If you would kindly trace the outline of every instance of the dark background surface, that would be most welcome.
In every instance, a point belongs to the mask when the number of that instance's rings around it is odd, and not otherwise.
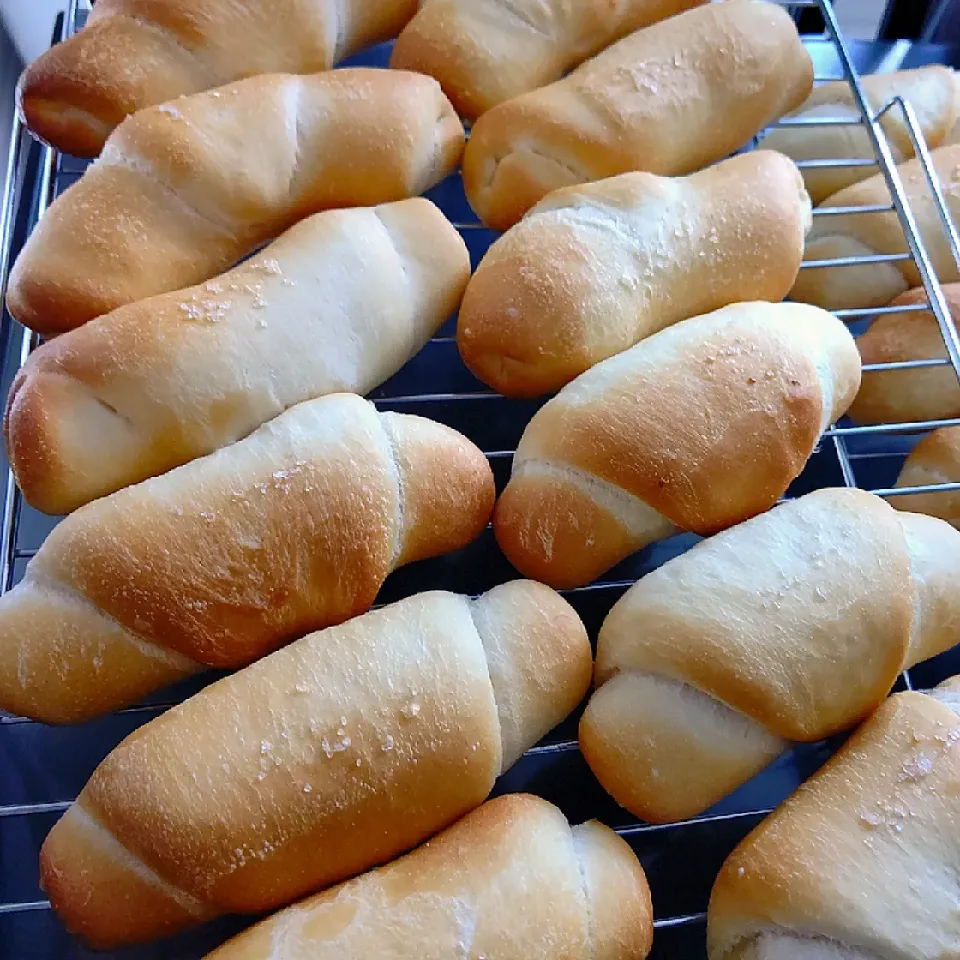
[[[576,716],[518,763],[498,784],[498,792],[528,790],[557,803],[574,823],[594,817],[623,830],[642,860],[651,883],[658,922],[654,958],[703,958],[703,920],[684,920],[705,910],[712,880],[723,859],[767,810],[785,797],[828,757],[837,744],[805,745],[786,755],[698,822],[653,828],[639,824],[603,793],[575,748]],[[57,729],[0,718],[0,905],[43,899],[37,884],[37,851],[60,810],[19,815],[14,806],[66,802],[75,797],[96,765],[126,734],[208,678],[181,690],[159,694],[146,707],[74,728]],[[537,404],[494,397],[461,365],[448,324],[420,355],[372,396],[381,407],[437,418],[463,432],[489,454],[501,489],[509,472],[510,454]],[[517,576],[499,553],[489,531],[477,542],[458,554],[406,568],[389,579],[380,598],[388,602],[423,589],[450,589],[474,594]],[[0,914],[0,960],[81,960],[106,954],[89,954],[68,937],[48,910]],[[643,551],[591,587],[566,593],[594,635],[605,614],[631,581],[690,546],[697,538],[686,534]],[[858,69],[866,73],[937,62],[960,66],[960,47],[855,42],[850,46]],[[108,955],[117,960],[196,960],[244,922],[228,920],[167,942]],[[851,444],[858,485],[871,489],[891,485],[912,437]],[[461,225],[476,264],[494,235],[476,227],[457,176],[430,192],[450,218]],[[843,480],[833,443],[825,442],[790,492],[796,495],[821,486],[840,486]],[[26,508],[22,515],[17,576],[50,527],[50,520]],[[930,686],[960,670],[960,656],[951,653],[911,671],[914,686]],[[38,148],[33,145],[17,240],[20,244],[34,216]],[[840,75],[841,68],[831,44],[814,40],[809,43],[820,76]],[[4,365],[0,387],[7,388],[16,366],[9,347],[19,341],[19,329],[3,314]],[[70,185],[84,165],[65,157],[57,170],[58,190]],[[355,63],[385,65],[388,49],[381,48],[354,59]]]

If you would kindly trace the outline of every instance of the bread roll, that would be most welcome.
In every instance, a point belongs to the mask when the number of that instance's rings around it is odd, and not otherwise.
[[[586,631],[571,607],[548,587],[516,580],[474,600],[448,593],[424,593],[307,637],[211,687],[132,734],[101,763],[76,802],[52,830],[41,852],[42,881],[57,914],[86,941],[107,948],[155,938],[223,912],[261,913],[393,858],[483,802],[497,777],[576,707],[590,683],[591,653]]]
[[[567,386],[535,415],[524,432],[514,459],[512,476],[495,510],[494,524],[497,540],[508,558],[523,574],[561,588],[586,584],[641,547],[681,529],[708,535],[772,507],[804,467],[823,430],[845,411],[859,386],[860,363],[853,339],[842,323],[824,312],[796,304],[738,304],[681,323],[598,365]]]
[[[779,154],[762,151],[738,156],[686,178],[672,180],[645,173],[632,173],[595,183],[562,189],[548,196],[489,250],[471,281],[459,315],[457,336],[461,355],[474,374],[507,396],[532,396],[555,391],[588,368],[680,320],[744,300],[781,300],[791,289],[802,258],[805,233],[810,228],[810,204],[795,165]]]
[[[831,309],[852,309],[887,305],[896,297],[922,284],[916,264],[911,259],[893,262],[858,264],[850,266],[802,269],[791,294],[792,298]],[[806,244],[805,260],[817,260],[851,256],[904,254],[908,252],[906,239],[896,211],[817,216]],[[936,273],[942,283],[960,282],[960,269],[953,258],[941,219],[919,160],[913,158],[898,168],[910,204]],[[955,220],[960,221],[960,149],[960,144],[938,148],[931,155],[950,211]],[[877,175],[832,195],[821,207],[857,207],[891,204],[891,197],[882,174]]]
[[[364,394],[398,371],[456,309],[471,270],[464,241],[432,203],[420,198],[377,207],[320,213],[294,227],[261,254],[213,282],[131,304],[41,346],[18,373],[7,406],[5,434],[11,465],[27,501],[47,513],[65,513],[87,502],[226,446],[298,402],[341,390]]]
[[[815,88],[803,105],[789,116],[796,118],[847,118],[854,122],[848,126],[817,126],[783,127],[772,130],[762,142],[764,147],[781,152],[798,161],[829,159],[873,159],[876,151],[865,128],[860,122],[861,114],[848,80],[824,83]],[[935,148],[945,144],[960,114],[960,94],[952,70],[938,64],[914,69],[862,77],[861,84],[868,101],[876,112],[896,97],[904,97],[913,107],[928,147]],[[838,191],[874,175],[877,168],[868,166],[805,168],[802,174],[814,203],[819,203]],[[880,119],[895,159],[899,162],[916,154],[902,110],[895,107]]]
[[[48,722],[79,721],[111,711],[205,666],[236,669],[310,631],[337,623],[368,610],[388,573],[399,565],[461,547],[480,533],[489,518],[494,498],[493,476],[481,452],[455,431],[422,418],[379,412],[357,396],[341,393],[298,405],[231,447],[83,507],[58,525],[28,565],[23,581],[0,599],[0,709]]]
[[[308,215],[330,207],[370,206],[419,194],[452,171],[463,149],[463,127],[436,82],[421,75],[370,69],[350,69],[305,77],[275,76],[258,77],[146,110],[129,118],[112,134],[99,160],[52,205],[30,237],[12,270],[7,303],[15,319],[46,334],[64,332],[124,304],[208,280]]]
[[[960,817],[960,695],[946,686],[927,694],[910,692],[892,696],[823,769],[747,837],[724,864],[713,889],[708,916],[709,960],[942,960],[956,956],[960,935],[960,913],[957,909],[960,842],[956,826]]]
[[[960,416],[960,379],[952,364],[940,366],[865,372],[860,390],[849,412],[852,418],[864,424],[926,421]],[[864,365],[947,358],[948,354],[940,327],[933,313],[928,311],[884,314],[875,318],[865,334],[857,340]],[[927,291],[920,286],[896,298],[890,306],[906,306],[929,303]],[[954,320],[960,316],[960,284],[948,284],[942,289]]]
[[[595,692],[580,723],[582,752],[599,780],[621,805],[650,822],[668,822],[698,815],[756,774],[794,741],[816,741],[854,726],[883,702],[902,670],[955,645],[960,629],[960,534],[939,520],[894,511],[881,499],[860,490],[827,488],[792,501],[702,543],[642,578],[610,611],[599,634]]]
[[[933,431],[921,440],[907,458],[896,483],[897,488],[925,486],[950,483],[960,483],[960,427],[944,427]],[[912,511],[940,518],[960,529],[960,490],[890,496],[890,503],[899,510]]]
[[[132,0],[98,0],[83,30],[45,53],[24,71],[18,90],[22,112],[30,129],[56,147],[79,156],[96,156],[112,130],[128,115],[153,105],[261,73],[311,73],[329,69],[334,63],[365,46],[396,35],[416,10],[418,0],[270,0]]]
[[[487,226],[503,230],[517,222],[525,212],[552,190],[639,169],[668,177],[693,172],[732,153],[773,120],[801,103],[812,89],[813,67],[790,16],[779,6],[759,0],[730,0],[702,6],[630,35],[554,84],[503,103],[481,117],[474,127],[463,161],[463,180],[470,204]]]
[[[653,933],[650,894],[642,868],[627,843],[596,820],[571,828],[562,813],[550,804],[533,796],[509,795],[490,801],[424,846],[395,863],[298,904],[244,932],[208,956],[208,960],[270,960],[280,954],[290,960],[387,960],[447,960],[454,957],[516,960],[643,960],[650,950]]]
[[[473,119],[501,102],[554,81],[613,42],[641,28],[705,2],[701,0],[625,0],[610,4],[609,0],[513,0],[509,5],[495,0],[429,0],[403,30],[394,47],[390,66],[424,73],[436,78],[461,115]]]

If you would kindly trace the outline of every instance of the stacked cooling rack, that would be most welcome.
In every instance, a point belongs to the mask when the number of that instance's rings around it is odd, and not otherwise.
[[[638,852],[650,881],[656,912],[655,958],[703,958],[706,904],[715,873],[738,841],[832,753],[835,743],[799,746],[702,818],[661,826],[641,824],[613,803],[594,780],[576,746],[576,715],[530,752],[498,783],[498,792],[530,791],[556,803],[574,823],[594,817],[616,828]],[[52,728],[0,713],[0,960],[80,960],[91,956],[58,927],[38,886],[37,855],[45,833],[79,791],[97,763],[128,733],[194,691],[201,681],[193,681],[105,719],[76,728]],[[527,422],[542,402],[512,401],[490,392],[461,364],[450,321],[416,358],[371,396],[379,408],[423,415],[447,424],[466,435],[487,454],[501,490],[509,475],[512,453]],[[865,102],[847,45],[842,40],[828,0],[809,0],[789,8],[818,7],[826,20],[827,40],[814,40],[820,66],[831,60],[834,69],[817,80],[847,80],[863,113],[857,120],[811,119],[784,121],[792,125],[861,124],[868,130],[876,155],[853,161],[818,160],[800,166],[858,165],[876,167],[885,174],[911,253],[821,261],[807,266],[833,266],[914,258],[929,298],[912,309],[931,309],[941,325],[949,359],[885,365],[899,367],[952,364],[960,376],[960,343],[904,195],[879,122],[885,110],[902,111],[916,140],[917,154],[929,166],[929,156],[908,104],[895,100],[875,114]],[[906,455],[918,439],[934,427],[960,425],[960,420],[858,427],[844,421],[831,428],[788,496],[797,496],[819,487],[849,485],[887,496],[920,492],[935,488],[891,489]],[[0,256],[0,290],[5,291],[10,263],[48,205],[82,174],[85,164],[37,143],[15,122],[3,199]],[[388,580],[379,600],[387,603],[423,589],[447,589],[475,595],[515,576],[488,532],[464,551],[398,571]],[[695,543],[693,535],[681,535],[641,552],[592,585],[565,593],[594,636],[606,612],[637,578]],[[5,482],[0,543],[0,590],[14,585],[55,521],[23,504],[4,463]],[[466,202],[459,176],[452,177],[429,194],[463,234],[475,267],[495,235],[480,225]],[[167,943],[111,955],[116,958],[194,960],[240,924],[227,921]],[[35,344],[35,337],[3,313],[1,387],[5,390]],[[927,688],[960,671],[960,654],[953,652],[923,664],[901,678],[901,688]],[[82,26],[86,13],[75,0],[56,26],[58,40]],[[960,241],[933,178],[946,235],[960,263]],[[884,308],[838,311],[855,331]],[[353,64],[386,65],[389,49],[383,46],[354,59]],[[859,216],[877,215],[890,206],[859,210]],[[826,217],[851,211],[838,208],[814,213]]]

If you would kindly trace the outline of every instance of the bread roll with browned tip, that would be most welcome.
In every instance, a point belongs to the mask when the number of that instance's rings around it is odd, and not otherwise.
[[[23,73],[18,90],[22,112],[30,129],[60,149],[78,156],[95,156],[112,130],[128,115],[153,105],[258,74],[281,73],[308,74],[329,69],[334,63],[365,46],[395,36],[416,11],[416,0],[240,0],[97,0],[84,29],[43,54]]]
[[[960,943],[960,912],[957,908],[960,862],[960,693],[953,682],[926,693],[908,692],[892,696],[842,747],[835,757],[744,840],[723,865],[712,892],[708,915],[708,951],[710,960],[946,960],[957,956]]]
[[[572,828],[558,809],[541,799],[520,794],[494,798],[422,847],[394,863],[297,904],[247,930],[207,956],[209,960],[271,960],[276,957],[318,960],[445,960],[456,957],[501,960],[644,960],[652,946],[653,924],[649,889],[640,862],[626,842],[596,820]]]
[[[933,431],[920,441],[907,458],[896,483],[896,488],[919,487],[951,483],[960,483],[960,427],[944,427]],[[960,491],[934,491],[932,492],[897,495],[889,497],[889,502],[897,509],[925,514],[943,519],[960,530]]]
[[[470,273],[469,253],[459,234],[430,201],[418,198],[381,206],[320,213],[297,225],[257,256],[212,282],[130,304],[49,342],[33,353],[14,381],[5,418],[6,449],[25,500],[45,512],[58,514],[228,445],[298,402],[334,392],[366,393],[398,371],[456,309]]]
[[[729,0],[700,6],[628,36],[555,83],[500,104],[475,123],[463,162],[464,186],[472,207],[487,226],[504,231],[544,196],[555,189],[638,170],[669,176],[691,173],[731,154],[777,117],[801,104],[812,88],[814,66],[784,8],[764,0]]]
[[[960,378],[951,363],[939,366],[866,371],[858,394],[849,412],[853,419],[864,424],[926,421],[960,416]],[[864,365],[948,358],[944,337],[936,318],[930,310],[915,312],[883,314],[875,318],[868,329],[857,341]],[[920,286],[893,300],[891,307],[930,303],[926,290]],[[960,283],[944,285],[943,292],[954,321],[960,316]]]
[[[433,75],[462,116],[474,119],[497,104],[554,81],[613,42],[637,30],[705,2],[701,0],[626,0],[612,4],[607,0],[513,0],[509,4],[493,0],[429,0],[404,29],[395,43],[390,66]]]
[[[802,258],[805,235],[810,226],[810,203],[795,165],[780,154],[761,151],[737,156],[689,177],[670,179],[646,173],[631,173],[589,184],[561,189],[548,196],[490,248],[469,284],[459,315],[457,338],[462,358],[475,375],[506,396],[530,397],[557,390],[590,367],[678,321],[743,300],[781,301],[792,288]]]
[[[668,822],[696,816],[740,786],[796,741],[816,741],[853,727],[883,702],[902,670],[952,647],[960,637],[960,533],[937,519],[893,511],[880,497],[853,489],[826,489],[796,499],[703,542],[643,578],[612,608],[599,633],[595,691],[580,724],[580,748],[598,779],[621,805],[649,822]]]
[[[99,159],[47,211],[13,266],[8,295],[9,312],[22,323],[45,334],[61,333],[125,304],[210,279],[308,215],[333,207],[371,206],[420,194],[452,171],[464,147],[463,127],[435,80],[417,74],[370,69],[345,69],[305,77],[282,75],[257,77],[138,112],[113,132]]]
[[[887,305],[896,297],[921,284],[921,277],[913,259],[829,267],[803,267],[790,297],[829,309],[852,309]],[[907,254],[909,250],[903,228],[894,210],[883,212],[853,213],[817,216],[808,238],[804,260],[809,261],[849,257]],[[906,195],[937,276],[944,283],[960,282],[960,269],[953,257],[940,215],[919,160],[912,159],[898,167]],[[955,221],[960,222],[960,143],[932,151],[933,164],[940,181],[948,207]],[[891,199],[883,174],[876,175],[830,196],[819,208],[890,205]]]
[[[262,913],[384,862],[416,845],[483,802],[498,776],[577,706],[590,684],[591,652],[585,629],[570,605],[551,589],[525,580],[497,587],[475,600],[449,593],[427,592],[311,635],[208,688],[125,739],[99,766],[76,802],[48,835],[41,854],[41,878],[57,914],[87,942],[107,948],[148,940],[225,912]]]
[[[764,147],[782,152],[796,161],[831,159],[872,159],[875,155],[873,144],[861,120],[861,113],[848,80],[825,83],[816,87],[800,108],[789,115],[793,118],[842,118],[851,120],[850,126],[818,126],[780,127],[773,130],[762,141]],[[895,97],[903,97],[913,108],[928,147],[935,148],[945,144],[960,113],[960,91],[949,68],[936,64],[913,69],[861,77],[861,85],[872,108],[879,111]],[[867,166],[804,168],[803,176],[814,203],[819,203],[838,191],[874,175],[878,168]],[[915,156],[915,148],[901,109],[893,107],[880,120],[895,159],[899,161]]]
[[[510,561],[525,575],[560,588],[587,584],[639,548],[682,529],[708,535],[771,508],[804,467],[823,431],[847,409],[859,385],[861,363],[853,340],[843,323],[823,311],[797,304],[744,303],[679,323],[584,373],[538,411],[527,427],[514,457],[511,478],[497,505],[493,522],[498,542]]]
[[[490,515],[495,494],[492,474],[483,453],[456,431],[420,417],[377,412],[373,405],[350,394],[338,394],[297,405],[239,442],[175,470],[86,505],[58,525],[28,565],[22,583],[0,599],[0,709],[48,722],[74,722],[109,712],[205,666],[236,668],[251,662],[307,632],[341,622],[370,608],[387,574],[399,565],[459,548],[480,534]]]

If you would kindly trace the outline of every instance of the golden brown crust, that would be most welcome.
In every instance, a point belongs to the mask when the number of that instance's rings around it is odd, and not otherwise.
[[[437,79],[460,114],[472,120],[499,103],[552,82],[611,43],[639,29],[700,4],[706,0],[634,0],[610,5],[609,0],[547,0],[522,0],[505,3],[500,0],[434,0],[423,6],[397,38],[391,59],[391,67],[424,73]]]
[[[44,847],[44,870],[58,882],[50,892],[55,909],[95,942],[115,945],[146,940],[176,924],[169,903],[181,904],[180,922],[224,912],[261,913],[386,861],[417,844],[483,802],[500,773],[577,705],[589,679],[591,660],[585,629],[564,599],[538,584],[520,581],[498,587],[474,601],[445,592],[421,594],[308,637],[207,689],[131,735],[98,767],[73,808],[53,830]],[[101,904],[126,873],[147,912],[121,921]]]
[[[953,647],[960,624],[960,607],[954,586],[960,573],[960,535],[938,520],[894,511],[878,497],[858,490],[830,489],[808,494],[708,540],[642,578],[612,608],[599,633],[596,672],[597,687],[581,722],[580,735],[585,756],[605,788],[636,815],[658,822],[697,815],[739,786],[795,741],[816,741],[852,727],[882,703],[903,669]]]
[[[813,68],[790,17],[775,4],[747,0],[697,7],[625,38],[556,83],[503,103],[480,118],[473,129],[463,163],[464,185],[472,206],[487,225],[502,230],[517,222],[532,204],[554,189],[639,169],[670,176],[692,172],[733,153],[768,123],[800,104],[812,88]]]
[[[110,132],[128,115],[153,105],[255,75],[275,73],[308,74],[327,70],[338,60],[368,44],[394,36],[416,11],[416,0],[349,0],[345,3],[311,0],[280,0],[267,6],[252,0],[99,0],[84,30],[48,51],[26,69],[20,83],[21,109],[32,131],[64,151],[80,156],[96,156]]]
[[[590,184],[562,189],[545,198],[489,250],[469,284],[459,315],[457,335],[461,355],[474,374],[507,396],[533,396],[557,390],[586,369],[674,323],[737,302],[753,300],[781,301],[793,285],[803,255],[804,237],[810,224],[810,205],[795,165],[780,154],[759,151],[735,157],[687,178],[668,179],[645,173],[632,173]]]
[[[859,384],[859,357],[848,331],[831,316],[794,304],[738,304],[669,328],[580,376],[538,412],[525,431],[514,459],[514,476],[498,503],[494,522],[499,544],[517,567],[552,584],[573,584],[584,570],[595,575],[675,526],[708,535],[770,508],[804,467],[823,428],[847,408]],[[614,518],[614,529],[593,529],[594,518]],[[585,495],[598,506],[584,508]]]
[[[571,830],[559,810],[534,797],[513,794],[489,802],[416,851],[386,867],[297,904],[240,935],[210,955],[209,960],[269,960],[279,942],[288,960],[364,960],[375,956],[448,957],[461,953],[515,960],[553,960],[557,957],[589,957],[594,960],[644,960],[652,931],[647,883],[632,851],[608,829],[593,823]],[[600,922],[591,936],[591,917]],[[623,929],[628,920],[636,920],[634,929]]]
[[[960,415],[960,379],[951,364],[938,367],[866,372],[859,392],[849,412],[852,418],[863,424],[910,422],[953,418]],[[927,359],[944,359],[948,356],[942,332],[932,311],[885,314],[878,316],[857,343],[864,365]],[[943,290],[954,324],[960,315],[960,283],[943,285]],[[921,287],[897,297],[890,306],[905,306],[928,303],[927,291]]]
[[[946,427],[935,430],[922,439],[907,458],[896,483],[896,487],[915,487],[960,482],[960,427]],[[890,497],[890,503],[899,510],[910,511],[943,519],[960,530],[960,491],[950,491],[899,495]]]
[[[597,672],[598,684],[617,673],[635,671],[679,679],[752,718],[785,739],[815,741],[852,726],[886,696],[906,662],[916,593],[911,578],[910,557],[899,517],[883,500],[861,491],[827,489],[791,501],[699,545],[640,580],[611,610],[600,632]]]
[[[590,916],[591,942],[593,949],[591,960],[641,960],[651,951],[653,939],[653,911],[649,888],[641,864],[627,842],[607,827],[596,821],[591,821],[572,828],[574,843],[581,865]]]
[[[910,102],[928,146],[932,149],[947,143],[948,134],[960,114],[960,92],[957,88],[952,70],[937,64],[886,74],[877,74],[861,77],[861,86],[874,109],[881,110],[895,97],[902,96]],[[778,150],[798,161],[825,159],[862,159],[874,157],[874,149],[865,129],[853,123],[849,126],[829,126],[774,129],[763,139],[763,147]],[[860,117],[860,108],[854,102],[851,86],[846,80],[820,84],[791,116],[798,117]],[[814,203],[819,203],[840,190],[874,175],[876,168],[868,165],[830,168],[805,168],[803,177]],[[884,114],[881,121],[895,158],[901,160],[914,157],[915,149],[901,110],[895,107]]]
[[[957,913],[957,870],[960,858],[956,827],[960,810],[960,722],[953,710],[922,693],[901,693],[888,700],[820,772],[746,838],[724,865],[713,888],[708,917],[708,943],[711,960],[733,958],[762,935],[783,934],[796,948],[783,956],[799,956],[803,939],[814,938],[877,958],[913,957],[931,960],[951,955],[960,937],[960,917]],[[897,909],[889,909],[894,877]]]
[[[862,308],[887,305],[896,297],[921,284],[919,272],[912,259],[902,261],[839,267],[802,269],[791,294],[791,298],[830,309]],[[905,234],[895,211],[865,214],[841,214],[817,217],[808,239],[804,259],[809,261],[854,255],[908,253]],[[925,174],[919,161],[913,158],[898,167],[907,198],[928,251],[936,274],[942,283],[960,282],[960,270],[954,260]],[[955,220],[960,219],[960,144],[933,149],[931,156],[949,209]],[[856,207],[891,204],[890,195],[882,174],[877,175],[838,192],[822,203],[821,207]]]
[[[125,653],[144,671],[141,643],[213,666],[242,666],[309,630],[340,622],[369,608],[387,574],[401,561],[466,544],[484,527],[493,498],[493,476],[481,453],[454,430],[418,417],[402,421],[404,429],[387,431],[373,406],[352,395],[338,394],[296,406],[239,443],[159,477],[87,505],[57,526],[28,567],[24,582],[1,601],[0,703],[26,704],[47,718],[60,716],[61,681],[34,668],[52,656],[65,661],[64,672],[120,629]],[[128,677],[117,677],[101,696],[95,685],[74,691],[89,716],[119,706]],[[428,496],[442,488],[445,503],[455,496],[458,506],[428,531],[420,525],[433,522]],[[42,617],[28,625],[22,618],[37,590],[49,598]],[[404,460],[408,439],[429,453],[414,464]],[[86,611],[83,629],[75,628],[71,611],[81,601]],[[92,671],[91,682],[103,670],[94,654]],[[410,522],[404,522],[402,508],[407,500],[411,506]],[[143,693],[141,676],[133,695]]]
[[[376,205],[418,194],[453,170],[463,146],[463,127],[434,80],[415,74],[351,68],[305,77],[283,76],[257,77],[142,111],[126,120],[112,135],[99,160],[53,204],[31,236],[12,271],[7,303],[17,319],[46,333],[62,332],[127,303],[197,283],[217,274],[306,216],[329,207]]]
[[[469,275],[469,256],[461,237],[431,202],[418,198],[378,207],[324,212],[299,223],[258,255],[223,276],[200,286],[128,305],[42,345],[17,374],[6,410],[5,433],[12,468],[27,502],[48,513],[66,513],[91,500],[163,472],[237,440],[295,403],[333,392],[366,393],[399,369],[455,310]]]

